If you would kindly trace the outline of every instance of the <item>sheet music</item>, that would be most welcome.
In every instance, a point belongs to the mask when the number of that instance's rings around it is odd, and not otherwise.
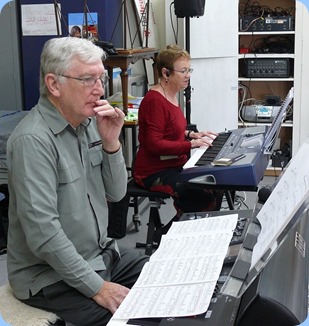
[[[261,232],[258,237],[258,241],[254,247],[251,264],[252,269],[260,260],[269,248],[273,249],[276,245],[276,241],[281,232],[282,232],[295,213],[309,195],[309,143],[304,143],[289,164],[287,169],[280,179],[274,190],[258,214],[257,217],[261,225]]]
[[[271,153],[275,142],[278,136],[280,131],[281,125],[286,114],[286,111],[288,106],[292,100],[294,96],[294,88],[292,87],[289,91],[277,114],[272,123],[265,136],[264,143],[263,147],[265,151]]]
[[[169,317],[189,316],[203,313],[208,309],[230,242],[237,223],[238,214],[227,215],[173,223],[168,233],[163,236],[159,247],[144,267],[136,283],[114,315],[113,319]]]

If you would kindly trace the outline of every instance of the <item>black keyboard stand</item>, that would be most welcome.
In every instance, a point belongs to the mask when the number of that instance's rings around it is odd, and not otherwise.
[[[224,192],[228,205],[228,206],[230,210],[234,210],[235,209],[234,207],[235,191],[233,191],[225,190]]]

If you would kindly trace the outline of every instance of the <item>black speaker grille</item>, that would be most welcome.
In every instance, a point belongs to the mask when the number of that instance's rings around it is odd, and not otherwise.
[[[205,0],[174,0],[175,15],[180,18],[189,17],[193,17],[198,16],[196,17],[202,16],[204,15],[205,7]]]

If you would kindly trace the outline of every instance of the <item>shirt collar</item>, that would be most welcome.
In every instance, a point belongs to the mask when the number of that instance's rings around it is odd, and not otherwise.
[[[45,97],[41,96],[38,103],[38,110],[47,124],[54,134],[56,134],[60,133],[69,126],[71,127],[71,125],[64,118],[59,112],[53,104],[49,101],[47,97]],[[91,118],[87,118],[80,124],[86,127],[91,123]]]

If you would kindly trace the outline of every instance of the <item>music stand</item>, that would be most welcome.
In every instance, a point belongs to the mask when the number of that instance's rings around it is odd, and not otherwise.
[[[149,10],[150,6],[149,4],[150,0],[145,1],[145,6],[140,19],[138,16],[137,8],[135,6],[134,0],[131,0],[131,7],[134,15],[136,27],[136,32],[132,41],[132,37],[131,39],[130,49],[132,49],[133,45],[136,35],[138,35],[139,39],[140,46],[143,47],[142,33],[139,29],[141,24],[145,16],[146,24],[146,29],[144,33],[146,40],[146,48],[148,48],[148,40],[149,18]],[[128,16],[127,0],[123,0],[122,3],[111,37],[110,41],[112,41],[114,34],[120,18],[122,12],[123,22],[123,50],[126,51],[127,49],[127,32],[129,32],[131,38],[131,33],[130,24]]]
[[[54,7],[56,23],[57,35],[59,37],[63,36],[62,35],[61,30],[61,26],[59,24],[60,20],[61,22],[61,19],[66,28],[68,32],[69,32],[67,24],[62,14],[61,9],[57,1],[58,0],[54,0]]]

